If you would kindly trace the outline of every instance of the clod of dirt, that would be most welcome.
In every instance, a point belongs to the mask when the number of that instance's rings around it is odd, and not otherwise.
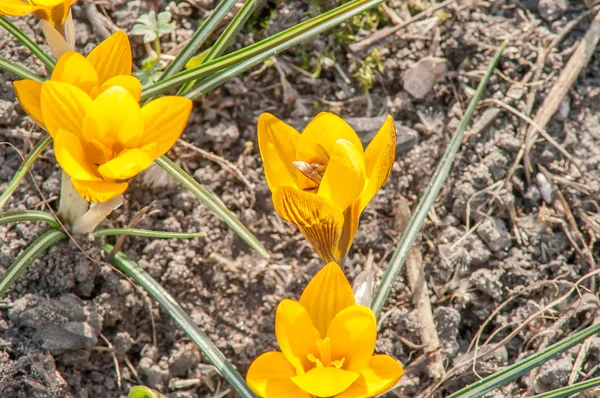
[[[218,151],[222,151],[228,149],[237,144],[240,137],[240,133],[238,128],[236,124],[223,122],[214,127],[208,128],[205,132],[206,139],[214,143],[214,148]]]
[[[548,22],[554,21],[561,17],[569,8],[569,0],[539,0],[538,7],[539,13],[542,18]]]
[[[198,352],[194,348],[194,346],[189,345],[179,346],[179,350],[172,355],[169,360],[169,371],[171,376],[178,377],[184,377],[188,376],[188,372],[201,361]]]
[[[1,99],[0,100],[0,125],[6,125],[8,126],[13,125],[19,120],[19,116],[15,110],[15,106],[14,103]]]
[[[502,154],[498,151],[493,151],[487,156],[483,159],[483,163],[489,170],[495,182],[505,177],[507,171],[506,168],[508,163],[508,159]]]
[[[511,237],[505,222],[499,219],[486,218],[477,229],[477,234],[487,245],[492,252],[498,252],[506,249],[511,246]]]
[[[458,329],[460,323],[461,317],[460,313],[452,307],[438,307],[434,313],[434,319],[439,337],[442,351],[446,359],[451,360],[455,358],[459,351],[459,345],[457,339],[459,330]]]
[[[442,58],[432,57],[423,57],[403,74],[403,89],[417,99],[424,99],[431,91],[436,83],[437,83],[443,78],[447,68],[447,60]]]
[[[169,377],[169,371],[167,370],[166,363],[162,363],[156,364],[152,358],[146,356],[142,357],[138,364],[138,368],[141,374],[145,376],[148,386],[160,390],[164,389],[164,387],[168,381]]]
[[[566,385],[573,367],[573,359],[570,355],[565,357],[548,361],[541,366],[537,378],[535,379],[533,387],[537,394],[552,390],[557,389]]]
[[[92,347],[97,341],[97,337],[102,328],[102,317],[88,306],[84,306],[83,301],[71,294],[65,294],[57,300],[45,298],[32,294],[28,294],[15,301],[13,306],[9,313],[9,318],[19,326],[32,328],[36,330],[34,340],[40,342],[42,347],[56,356],[66,351]]]
[[[492,298],[496,301],[499,301],[503,296],[502,288],[502,284],[499,280],[499,275],[493,271],[486,269],[479,269],[472,274],[470,280],[471,284],[478,290],[484,293]]]

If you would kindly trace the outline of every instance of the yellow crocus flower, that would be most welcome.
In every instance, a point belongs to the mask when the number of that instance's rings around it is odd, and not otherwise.
[[[141,108],[136,97],[123,87],[115,86],[104,89],[94,98],[81,89],[72,84],[55,81],[47,81],[41,87],[41,112],[44,124],[54,140],[54,150],[56,159],[65,172],[69,175],[74,188],[83,198],[91,202],[105,202],[122,194],[128,186],[127,180],[149,167],[155,159],[164,154],[172,147],[181,134],[188,120],[192,107],[192,101],[184,97],[166,96],[152,101]]]
[[[391,170],[395,157],[396,133],[393,119],[389,115],[380,130],[365,150],[353,129],[340,117],[326,112],[318,114],[301,133],[269,113],[262,114],[258,122],[258,141],[264,165],[266,179],[271,191],[275,209],[282,218],[296,225],[323,260],[343,264],[357,229],[360,214],[385,182]]]
[[[60,27],[66,22],[71,6],[78,0],[29,0],[25,1],[21,0],[2,0],[0,3],[0,15],[13,16],[22,16],[34,13],[41,19],[48,21],[49,23],[60,31]]]
[[[350,284],[338,264],[330,263],[315,275],[302,294],[299,302],[287,299],[279,303],[275,319],[275,331],[281,352],[267,352],[258,357],[250,366],[246,379],[251,389],[262,398],[307,398],[316,397],[361,398],[372,397],[382,393],[393,387],[403,374],[403,368],[395,359],[387,355],[373,355],[376,341],[377,324],[374,314],[368,307],[356,305]]]
[[[72,51],[67,52],[59,58],[51,76],[51,81],[68,83],[77,87],[93,98],[114,86],[120,86],[126,89],[139,101],[142,89],[139,80],[132,75],[132,58],[129,40],[125,32],[118,31],[98,45],[87,57]],[[31,80],[14,81],[14,85],[18,100],[23,108],[34,121],[44,128],[40,99],[42,83]]]

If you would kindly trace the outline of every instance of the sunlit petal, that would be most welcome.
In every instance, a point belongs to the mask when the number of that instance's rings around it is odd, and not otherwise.
[[[273,192],[273,205],[278,214],[287,221],[297,225],[300,230],[322,259],[327,262],[338,261],[335,255],[344,220],[342,213],[335,205],[318,195],[289,187],[282,187]]]
[[[54,150],[57,161],[65,172],[71,177],[78,180],[89,181],[103,181],[93,163],[90,161],[92,158],[91,153],[91,148],[81,141],[80,137],[65,130],[59,130],[54,138]]]
[[[331,341],[331,352],[332,358],[345,358],[343,369],[359,372],[367,365],[374,351],[376,339],[377,329],[376,319],[373,313],[368,307],[362,306],[351,306],[338,313],[331,323],[327,332],[327,336]]]
[[[357,200],[365,186],[365,166],[362,147],[358,148],[349,141],[344,139],[338,139],[334,145],[330,154],[330,160],[318,191],[318,195],[322,196],[335,204],[343,212],[353,203]]]
[[[130,44],[127,34],[123,31],[119,30],[103,41],[87,56],[87,60],[91,63],[97,72],[100,84],[102,84],[114,77],[120,75],[131,75],[132,69],[132,56]]]
[[[44,126],[41,107],[41,98],[40,100],[42,84],[32,80],[20,80],[13,83],[18,100],[22,107],[35,123],[43,127]]]
[[[80,54],[72,51],[69,51],[61,56],[53,70],[51,80],[54,81],[68,83],[74,85],[82,90],[86,93],[91,93],[93,89],[99,86],[98,74],[91,63],[84,57]]]
[[[318,332],[313,325],[310,317],[307,311],[297,302],[285,299],[281,301],[278,306],[276,314],[275,327],[277,340],[283,353],[292,366],[296,369],[297,374],[303,373],[305,369],[314,366],[307,357],[308,354],[317,355],[319,351],[316,342],[320,337]]]
[[[304,374],[292,377],[292,381],[303,390],[318,397],[330,397],[339,394],[344,391],[356,381],[361,373],[330,367],[316,367]]]
[[[281,352],[268,352],[263,354],[253,361],[248,370],[246,378],[247,384],[256,394],[262,398],[278,398],[282,397],[291,398],[312,398],[311,395],[305,392],[292,382],[290,378],[297,375],[294,368]]]
[[[311,162],[313,158],[319,156],[319,147],[323,148],[327,154],[331,154],[334,146],[338,139],[346,139],[362,152],[363,148],[359,138],[352,128],[340,117],[328,112],[323,112],[315,116],[303,131],[300,140],[297,145],[296,160],[307,162]]]
[[[404,372],[402,366],[392,357],[385,355],[376,355],[370,358],[368,365],[361,370],[361,376],[344,392],[336,396],[336,398],[364,398],[373,397],[383,393],[392,388],[402,376]]]
[[[106,202],[122,194],[128,187],[128,182],[116,183],[118,182],[102,181],[95,182],[77,180],[72,178],[71,180],[75,189],[82,197],[88,201],[96,203],[101,203]]]
[[[144,150],[135,148],[126,150],[111,160],[99,166],[98,171],[104,178],[109,179],[124,180],[133,177],[150,166],[155,158],[145,151]]]
[[[396,131],[394,122],[391,116],[388,116],[377,134],[370,143],[365,152],[365,162],[367,181],[364,192],[363,190],[360,200],[359,213],[364,209],[369,202],[382,187],[390,173],[394,162],[396,150]]]
[[[94,101],[93,106],[89,109],[83,122],[83,135],[85,139],[91,142],[99,142],[110,151],[114,152],[114,155],[110,154],[106,155],[108,160],[125,149],[137,147],[140,143],[142,137],[144,126],[139,105],[132,95],[128,91],[121,87],[116,86],[109,89],[97,97]]]
[[[295,177],[298,172],[293,163],[296,159],[296,146],[299,139],[300,135],[295,129],[269,113],[263,113],[258,120],[258,143],[264,165],[266,180],[272,192],[282,186],[296,186],[296,181]]]
[[[61,82],[48,81],[43,84],[41,92],[41,107],[44,124],[50,135],[54,136],[59,129],[63,129],[75,133],[81,132],[84,118],[87,110],[92,106],[92,99],[84,92],[80,89],[70,84]]]
[[[340,266],[336,263],[330,262],[319,271],[308,284],[303,292],[299,302],[308,312],[312,320],[313,325],[317,328],[322,338],[326,337],[329,326],[336,315],[347,307],[356,305],[352,289]]]
[[[144,128],[143,136],[140,142],[140,146],[155,144],[153,156],[156,158],[166,153],[175,143],[182,133],[188,121],[193,105],[192,101],[186,98],[178,96],[167,96],[152,101],[142,108],[142,113]]]
[[[21,0],[3,0],[0,4],[0,15],[15,16],[24,16],[28,14],[32,13],[41,7],[31,5]]]
[[[106,91],[110,88],[116,86],[122,87],[128,91],[134,98],[138,103],[141,97],[142,87],[140,81],[134,76],[121,75],[109,79],[100,86],[98,94],[101,94]]]

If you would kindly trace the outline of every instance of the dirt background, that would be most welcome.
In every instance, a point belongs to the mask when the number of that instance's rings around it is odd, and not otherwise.
[[[383,115],[392,113],[400,128],[397,162],[387,183],[365,211],[345,268],[350,281],[371,261],[379,279],[402,233],[401,197],[415,207],[497,46],[508,36],[512,37],[484,96],[501,101],[526,114],[534,114],[591,23],[590,5],[578,0],[516,0],[457,2],[377,44],[379,53],[349,51],[348,44],[371,36],[373,31],[395,24],[393,11],[404,21],[428,3],[391,0],[386,11],[382,7],[279,56],[275,66],[260,66],[198,101],[183,139],[238,166],[248,183],[187,147],[179,145],[169,154],[206,187],[214,192],[265,245],[273,257],[266,261],[250,249],[189,192],[176,185],[154,189],[138,176],[125,196],[126,203],[105,222],[106,226],[126,226],[142,207],[151,206],[151,212],[138,227],[174,231],[206,231],[207,237],[188,240],[126,239],[123,251],[163,284],[243,375],[256,355],[275,348],[274,313],[281,298],[296,298],[322,264],[295,228],[283,222],[273,210],[256,142],[255,122],[262,112],[271,112],[301,128],[319,111],[332,111],[348,117],[366,143],[379,126]],[[527,121],[489,102],[479,106],[448,180],[418,239],[447,376],[432,396],[445,395],[549,345],[591,323],[599,306],[598,295],[589,290],[590,277],[579,284],[579,293],[562,296],[593,268],[588,257],[598,258],[600,171],[600,58],[593,56],[546,129],[580,165],[581,171],[545,139],[537,141],[530,156],[535,168],[528,182],[521,163],[514,173],[509,172],[523,143]],[[226,384],[174,323],[144,294],[101,259],[101,240],[79,238],[78,242],[63,241],[38,258],[0,302],[0,389],[2,397],[124,397],[132,385],[146,384],[171,397],[233,397]],[[175,53],[212,6],[212,0],[178,1],[95,1],[98,13],[88,2],[73,7],[80,51],[87,54],[114,24],[129,32],[137,17],[151,9],[172,11],[178,30],[162,40],[166,53]],[[401,275],[383,312],[377,350],[395,356],[405,364],[407,373],[398,389],[387,395],[402,397],[429,396],[436,382],[427,374],[428,358],[420,347],[420,323],[407,282]],[[600,375],[600,339],[595,337],[489,396],[502,397],[528,396]],[[9,75],[0,71],[0,188],[4,189],[21,162],[18,151],[29,152],[41,133],[17,104]],[[334,6],[335,1],[265,1],[234,46],[247,45]],[[44,152],[5,210],[44,209],[44,198],[56,207],[60,174],[51,149]],[[47,227],[40,224],[24,223],[0,227],[0,273]],[[5,32],[0,30],[0,54],[43,74],[43,66]],[[379,60],[384,72],[373,69],[373,88],[364,96],[357,73],[363,65]],[[548,186],[538,175],[541,165],[548,170],[566,201],[545,197]],[[483,324],[479,353],[499,342],[496,350],[473,363],[472,341]],[[43,43],[34,17],[16,20],[19,27]],[[137,64],[147,55],[138,36],[131,39]],[[564,206],[571,208],[577,228],[570,226]],[[586,245],[576,239],[579,230]],[[542,64],[539,55],[549,51]],[[321,70],[315,80],[309,74]]]

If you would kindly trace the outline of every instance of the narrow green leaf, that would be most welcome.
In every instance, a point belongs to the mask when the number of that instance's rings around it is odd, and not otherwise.
[[[180,182],[184,186],[191,191],[246,242],[255,250],[265,258],[269,258],[269,254],[264,247],[258,240],[238,219],[234,214],[227,209],[223,203],[210,192],[201,185],[192,177],[165,156],[163,156],[154,161],[161,167]]]
[[[197,326],[172,296],[156,281],[149,275],[136,263],[129,259],[126,255],[121,252],[117,252],[114,257],[113,262],[117,268],[131,278],[145,290],[153,298],[157,301],[160,305],[169,315],[184,331],[197,346],[206,357],[217,369],[224,378],[239,395],[243,398],[254,398],[255,396],[245,382],[243,378],[227,360],[223,354]],[[106,253],[112,252],[113,246],[106,244],[103,246]]]
[[[157,391],[145,386],[136,386],[131,388],[128,395],[128,398],[167,398]]]
[[[558,389],[540,394],[532,397],[533,398],[563,398],[571,396],[576,393],[585,391],[591,389],[595,387],[600,386],[600,377],[599,377],[588,380]]]
[[[473,398],[481,396],[493,389],[504,385],[519,377],[542,364],[566,351],[590,337],[600,332],[600,322],[562,340],[548,348],[508,367],[474,383],[447,397],[448,398]]]
[[[0,214],[0,225],[11,223],[29,221],[39,221],[47,223],[51,228],[59,229],[60,225],[54,216],[48,212],[32,210],[26,210],[22,211],[9,212]]]
[[[182,232],[159,231],[142,229],[130,228],[107,228],[98,230],[93,233],[93,237],[112,236],[117,236],[122,235],[144,237],[171,239],[189,239],[206,236],[205,232],[192,233]],[[2,220],[0,217],[0,224]]]
[[[210,16],[204,21],[194,34],[190,41],[164,71],[159,80],[163,80],[172,76],[183,69],[188,60],[199,50],[209,36],[219,25],[237,2],[237,0],[221,0],[212,12]]]
[[[2,27],[10,33],[33,53],[46,67],[49,72],[53,71],[55,65],[55,61],[47,54],[28,36],[5,17],[0,15],[0,27]]]
[[[376,316],[380,313],[392,289],[395,280],[401,271],[407,256],[422,226],[442,187],[445,182],[461,144],[465,130],[471,119],[474,110],[481,97],[494,70],[508,42],[506,39],[496,53],[477,89],[465,113],[457,130],[452,138],[435,171],[431,180],[418,205],[384,274],[382,280],[372,301],[371,306]]]
[[[181,72],[145,88],[141,99],[145,99],[155,96],[173,88],[179,87],[190,81],[199,79],[245,60],[252,58],[253,62],[248,65],[254,65],[269,58],[274,55],[332,27],[366,10],[383,2],[383,0],[353,0],[332,10],[287,29],[269,38],[226,55]]]
[[[214,59],[222,54],[230,45],[246,22],[251,15],[255,10],[262,0],[247,0],[243,6],[219,37],[213,46],[209,50],[208,54],[204,57],[200,63],[200,65]],[[178,94],[179,95],[183,94],[193,87],[196,81],[190,81],[183,86]]]
[[[45,149],[49,145],[52,140],[50,135],[46,134],[40,141],[38,141],[30,153],[26,156],[24,161],[15,174],[4,192],[0,196],[0,211],[5,206],[10,197],[26,174],[29,169],[37,158]]]
[[[45,80],[26,68],[11,61],[3,57],[0,57],[0,69],[10,73],[22,79],[27,79],[37,81],[41,83]]]
[[[15,261],[2,276],[0,279],[0,298],[4,295],[16,280],[41,253],[54,244],[68,236],[61,231],[53,229],[46,232],[39,237],[20,254]]]

